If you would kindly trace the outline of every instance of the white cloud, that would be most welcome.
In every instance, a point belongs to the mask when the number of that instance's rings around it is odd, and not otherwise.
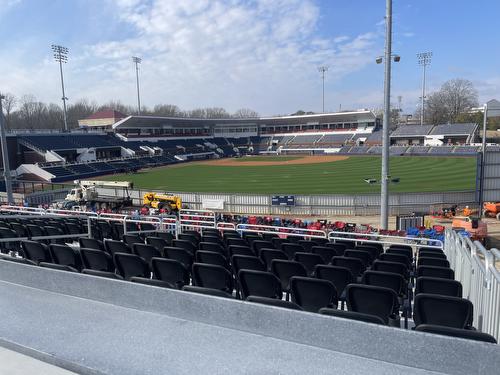
[[[321,84],[317,65],[330,65],[327,78],[330,85],[349,74],[358,71],[370,63],[380,48],[380,34],[376,31],[356,36],[340,35],[329,40],[318,36],[320,10],[313,0],[143,0],[115,0],[117,19],[109,21],[123,23],[132,29],[125,38],[117,38],[86,46],[80,52],[73,49],[66,69],[69,98],[86,97],[100,101],[118,99],[134,105],[135,79],[131,56],[136,55],[143,58],[140,70],[142,99],[145,104],[151,106],[159,102],[176,104],[185,109],[208,106],[220,106],[232,111],[242,107],[250,107],[264,114],[284,113],[302,109],[319,110],[320,102],[317,98]],[[53,82],[47,86],[48,79],[58,80],[53,63],[44,63],[21,69],[14,75],[30,77],[19,86],[25,92],[33,92],[43,100],[59,100],[60,96]],[[54,87],[54,93],[43,92],[48,87]],[[45,72],[43,76],[32,73],[36,70]]]

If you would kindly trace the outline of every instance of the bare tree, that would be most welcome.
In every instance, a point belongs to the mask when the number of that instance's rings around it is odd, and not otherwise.
[[[86,99],[82,99],[68,107],[67,115],[68,117],[68,124],[69,128],[78,128],[78,120],[84,119],[97,111],[98,107],[97,103],[93,102],[90,102]]]
[[[6,93],[3,100],[2,105],[6,122],[6,130],[10,129],[12,113],[17,104],[17,99],[14,95],[10,93]]]
[[[458,121],[461,115],[468,112],[474,107],[478,106],[478,94],[471,81],[463,79],[454,79],[446,82],[442,85],[439,91],[430,94],[426,102],[426,121],[433,124],[444,123],[452,123]]]
[[[206,114],[206,118],[213,119],[217,119],[230,118],[231,116],[224,108],[216,107],[205,108]]]
[[[179,108],[178,106],[169,104],[158,104],[153,107],[153,109],[152,114],[156,116],[177,117],[183,117],[183,113]]]
[[[260,116],[259,115],[256,111],[246,108],[240,108],[242,109],[238,109],[232,116],[232,117],[237,118],[257,118]]]

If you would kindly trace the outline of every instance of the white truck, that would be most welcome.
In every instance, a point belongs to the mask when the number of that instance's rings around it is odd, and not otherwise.
[[[103,209],[118,209],[124,207],[132,206],[132,200],[129,196],[128,188],[129,189],[133,188],[133,183],[126,181],[109,181],[87,180],[75,180],[74,182],[76,186],[69,192],[63,201],[54,203],[56,208],[67,209],[79,209],[84,210],[88,208]],[[117,195],[107,195],[99,194],[96,187],[111,188],[121,188],[122,192],[121,196]]]

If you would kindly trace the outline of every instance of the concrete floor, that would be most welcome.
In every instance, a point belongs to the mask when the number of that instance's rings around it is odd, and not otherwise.
[[[31,374],[42,375],[77,375],[74,373],[58,367],[54,366],[47,363],[19,353],[0,347],[0,375],[27,375]]]

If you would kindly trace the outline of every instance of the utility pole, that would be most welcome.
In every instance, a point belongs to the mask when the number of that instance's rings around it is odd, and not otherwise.
[[[328,71],[329,67],[327,66],[321,66],[317,68],[319,69],[318,70],[322,75],[322,113],[325,113],[325,73]]]
[[[3,166],[5,184],[7,197],[7,203],[10,205],[14,204],[13,193],[12,191],[11,178],[8,150],[6,138],[5,123],[4,115],[3,114],[2,101],[5,97],[0,93],[0,138]]]
[[[65,95],[65,91],[63,74],[62,65],[63,63],[67,63],[68,59],[67,54],[68,56],[68,48],[58,45],[51,45],[54,55],[55,61],[59,62],[60,72],[62,91],[63,111],[64,121],[64,131],[68,131],[67,117],[66,100],[69,100]]]
[[[417,56],[418,64],[423,67],[422,68],[422,85],[421,108],[421,113],[420,124],[422,125],[424,124],[425,104],[425,99],[426,77],[426,67],[431,64],[432,52],[425,52],[423,53],[418,53]]]
[[[134,56],[133,55],[132,60],[135,64],[136,74],[136,83],[137,93],[138,111],[138,115],[142,114],[141,113],[140,95],[139,80],[139,73],[138,63],[139,65],[142,61],[142,59],[138,57]]]
[[[388,184],[389,174],[389,147],[390,107],[391,70],[392,42],[392,0],[386,0],[386,25],[385,56],[384,61],[385,65],[384,82],[384,106],[382,144],[382,156],[381,179],[381,218],[380,229],[388,230],[389,202]]]

